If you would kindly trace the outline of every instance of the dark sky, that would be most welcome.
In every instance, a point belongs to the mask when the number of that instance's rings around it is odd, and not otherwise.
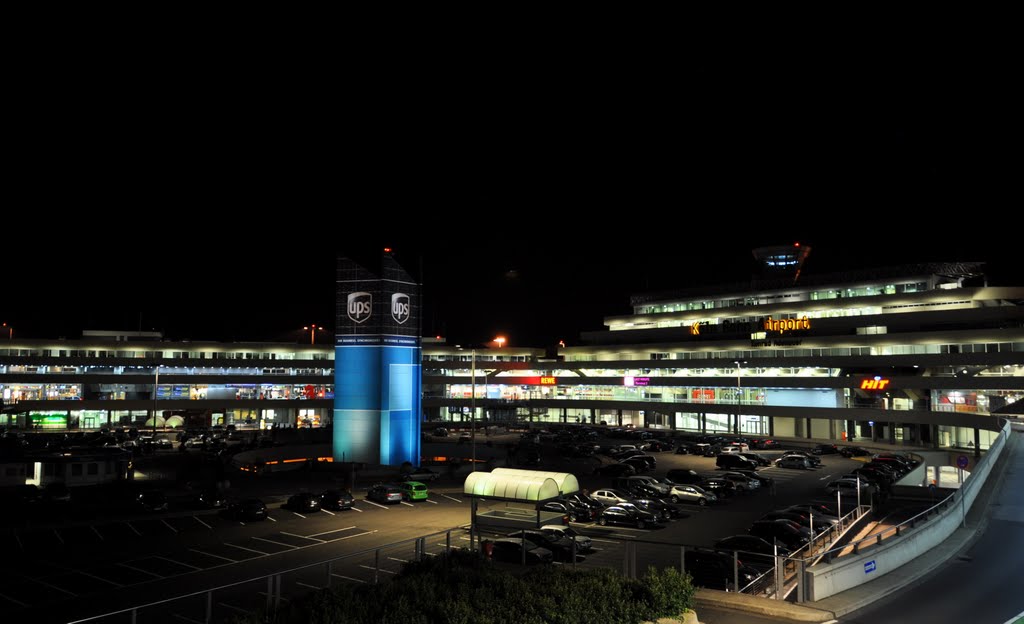
[[[220,80],[215,75],[133,83],[131,99],[112,77],[92,76],[72,105],[33,93],[18,100],[22,120],[9,138],[9,186],[0,225],[3,284],[0,317],[24,337],[78,337],[82,329],[157,328],[173,339],[300,339],[298,328],[309,323],[332,325],[334,258],[343,254],[370,262],[385,244],[426,284],[424,330],[463,344],[483,343],[501,332],[514,344],[545,345],[600,327],[603,316],[627,312],[630,292],[745,280],[750,276],[752,247],[798,241],[812,246],[807,273],[907,262],[959,260],[990,262],[1002,281],[1020,284],[1019,189],[1011,188],[1010,153],[1019,146],[996,67],[974,65],[969,57],[890,60],[883,64],[758,58],[682,65],[667,73],[634,65],[516,67],[511,61],[471,80],[456,72],[410,64],[393,76],[365,75],[330,90],[271,66]]]

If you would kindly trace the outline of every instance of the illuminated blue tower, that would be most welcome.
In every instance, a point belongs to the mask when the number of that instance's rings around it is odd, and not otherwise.
[[[406,461],[420,465],[421,363],[419,286],[389,254],[384,254],[379,277],[348,258],[339,258],[337,270],[337,325],[335,355],[335,398],[333,418],[333,457],[335,461],[352,461],[396,466]]]

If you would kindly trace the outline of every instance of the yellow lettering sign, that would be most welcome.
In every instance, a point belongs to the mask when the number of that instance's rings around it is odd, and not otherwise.
[[[781,334],[787,331],[805,330],[810,328],[810,323],[807,316],[795,319],[784,319],[774,320],[770,315],[764,322],[764,330],[769,331],[776,332]]]

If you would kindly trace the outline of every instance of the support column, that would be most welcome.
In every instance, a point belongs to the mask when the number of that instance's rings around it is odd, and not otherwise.
[[[567,421],[567,408],[563,407],[562,409],[561,407],[561,423],[566,425]]]
[[[930,424],[931,444],[931,448],[936,449],[940,448],[939,434],[938,425],[934,424]]]
[[[974,458],[981,458],[980,439],[980,429],[975,428],[973,429],[974,435]]]
[[[895,445],[896,443],[896,438],[895,433],[896,427],[896,423],[890,422],[888,424],[888,439],[889,443]]]
[[[590,408],[590,424],[595,426],[596,422],[596,412],[595,408]]]
[[[617,413],[617,425],[618,427],[622,427],[622,410],[618,408]]]
[[[706,419],[706,413],[701,412],[699,415],[699,430],[701,434],[706,434],[707,430]]]
[[[677,420],[678,412],[673,411],[669,416],[669,427],[672,432],[677,431]]]
[[[812,428],[811,423],[812,419],[811,418],[807,418],[805,419],[806,429],[806,436],[804,436],[808,439],[812,439]]]
[[[769,428],[768,433],[769,437],[773,437],[775,436],[774,429],[774,419],[773,415],[768,417],[768,422]]]

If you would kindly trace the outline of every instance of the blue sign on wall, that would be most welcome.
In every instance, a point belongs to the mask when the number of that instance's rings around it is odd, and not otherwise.
[[[873,572],[876,568],[876,564],[875,559],[864,563],[864,570],[866,574]]]

